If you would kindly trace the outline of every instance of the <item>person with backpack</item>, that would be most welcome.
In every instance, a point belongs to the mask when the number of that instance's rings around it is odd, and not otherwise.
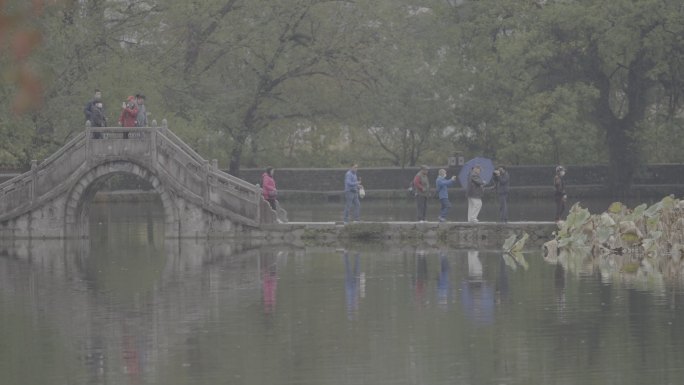
[[[457,176],[453,176],[450,178],[446,178],[447,173],[445,169],[440,169],[438,172],[438,176],[436,180],[436,187],[441,206],[440,210],[440,214],[438,218],[439,222],[445,222],[448,212],[451,207],[451,204],[448,197],[448,188],[453,186],[457,180]]]
[[[416,201],[417,213],[417,221],[421,222],[425,222],[426,216],[427,206],[427,202],[429,195],[430,191],[430,187],[428,177],[428,166],[423,165],[419,171],[414,177],[413,182],[413,187]]]

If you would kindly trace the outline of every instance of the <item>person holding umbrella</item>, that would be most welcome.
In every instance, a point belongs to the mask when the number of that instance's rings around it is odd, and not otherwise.
[[[485,183],[480,176],[481,168],[479,164],[476,164],[472,169],[468,181],[467,193],[468,203],[468,222],[477,223],[479,213],[482,207],[482,197],[484,193],[484,187]]]
[[[461,169],[458,176],[461,185],[466,191],[466,195],[468,199],[468,222],[478,222],[477,218],[482,205],[482,198],[484,191],[484,187],[492,178],[494,169],[494,165],[490,158],[479,157],[475,157],[466,162]]]

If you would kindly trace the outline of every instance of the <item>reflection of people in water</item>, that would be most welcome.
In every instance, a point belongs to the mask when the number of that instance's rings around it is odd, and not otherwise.
[[[262,299],[265,313],[270,314],[275,310],[276,303],[277,281],[278,281],[277,274],[277,257],[270,253],[266,252],[262,252],[260,259],[262,287]],[[278,255],[279,255],[284,252],[279,252]]]
[[[496,286],[495,290],[496,300],[497,305],[502,303],[508,296],[509,287],[508,268],[505,262],[505,260],[502,255],[499,259],[499,265],[498,269]]]
[[[359,288],[361,282],[360,271],[360,252],[354,252],[354,257],[353,266],[349,259],[349,253],[346,249],[344,252],[345,274],[345,289],[347,309],[347,313],[350,320],[355,318],[358,308],[358,304],[360,295]]]
[[[425,289],[427,277],[427,262],[424,251],[420,250],[416,252],[416,269],[414,287],[415,298],[416,304],[423,306],[425,302]]]
[[[142,356],[139,351],[140,347],[137,336],[134,334],[129,332],[126,324],[124,322],[122,334],[122,355],[125,373],[129,376],[129,384],[138,384],[142,383],[141,379],[143,365]]]
[[[557,263],[554,272],[554,288],[556,297],[556,301],[557,315],[561,322],[565,320],[566,299],[565,292],[565,270],[561,263]]]
[[[449,277],[450,267],[446,252],[440,251],[439,255],[440,267],[440,272],[438,277],[437,288],[437,304],[445,309],[447,309],[450,302],[451,295],[451,286]]]
[[[489,324],[493,323],[494,298],[492,289],[483,278],[483,269],[482,264],[479,258],[479,251],[468,251],[468,278],[462,282],[461,287],[462,302],[466,313],[475,323],[482,324]]]

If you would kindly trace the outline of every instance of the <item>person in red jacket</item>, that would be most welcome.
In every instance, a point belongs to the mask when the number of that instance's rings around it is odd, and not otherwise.
[[[273,177],[274,169],[271,167],[267,167],[265,171],[262,175],[262,194],[264,199],[269,202],[270,205],[273,210],[276,210],[277,191],[275,181]]]
[[[128,96],[127,101],[122,104],[122,110],[118,122],[121,127],[136,127],[136,121],[138,113],[138,108],[134,96]]]

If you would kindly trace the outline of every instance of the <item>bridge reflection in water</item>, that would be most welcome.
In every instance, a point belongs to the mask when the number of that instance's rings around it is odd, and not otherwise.
[[[684,346],[684,303],[680,285],[649,293],[624,282],[604,282],[600,275],[584,271],[581,275],[547,263],[536,253],[528,254],[529,270],[510,268],[496,251],[459,249],[418,242],[413,244],[353,243],[331,246],[260,245],[163,238],[163,208],[151,206],[111,207],[95,204],[91,209],[91,239],[5,240],[0,251],[0,346],[3,385],[34,383],[107,384],[139,383],[172,385],[222,383],[226,378],[237,383],[281,384],[284,378],[300,384],[341,383],[410,384],[421,383],[546,383],[549,378],[562,383],[608,383],[619,377],[622,383],[678,383]],[[660,382],[648,375],[655,372]]]

